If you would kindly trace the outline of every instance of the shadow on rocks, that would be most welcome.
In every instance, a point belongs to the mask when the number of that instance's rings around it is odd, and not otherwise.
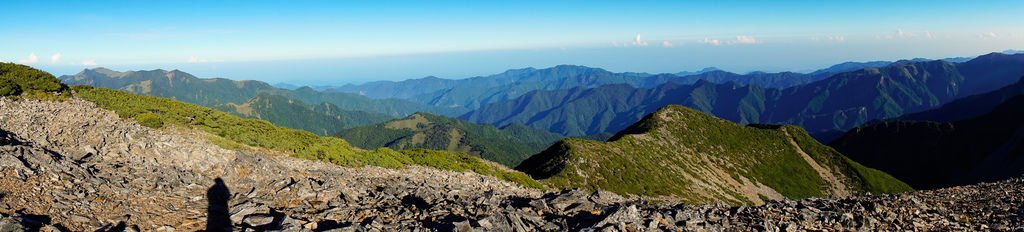
[[[206,231],[212,232],[217,231],[232,231],[232,223],[230,219],[228,202],[229,202],[231,195],[230,190],[221,178],[217,178],[214,185],[210,187],[207,193],[208,206],[207,211],[207,222]]]

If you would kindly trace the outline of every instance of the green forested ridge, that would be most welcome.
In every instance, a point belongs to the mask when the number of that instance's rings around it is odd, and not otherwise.
[[[576,139],[565,139],[525,161],[516,168],[555,187],[578,187],[610,190],[621,194],[672,195],[693,203],[723,202],[742,204],[756,202],[777,192],[777,197],[800,198],[830,195],[833,191],[868,192],[897,192],[911,190],[908,186],[886,174],[860,165],[828,147],[816,142],[797,126],[743,126],[681,106],[670,105],[647,116],[642,120],[605,142]],[[830,174],[823,176],[803,158],[801,150]],[[829,182],[826,176],[834,176],[840,183]],[[768,191],[758,187],[764,185],[773,191]]]
[[[59,79],[48,73],[28,66],[12,63],[0,62],[0,97],[15,96],[21,96],[23,95],[36,98],[54,98],[58,93],[62,96],[67,96],[64,93],[67,87],[61,83]]]
[[[497,128],[491,125],[470,123],[465,121],[426,113],[417,113],[405,118],[374,125],[355,128],[341,131],[337,135],[352,143],[355,147],[368,148],[386,147],[397,149],[421,148],[462,152],[477,155],[485,159],[513,167],[526,158],[542,150],[562,137],[556,134],[519,125],[512,125],[501,128]]]
[[[459,171],[472,171],[519,183],[531,187],[540,187],[538,183],[521,173],[505,169],[499,165],[487,163],[477,158],[457,152],[417,150],[396,151],[386,148],[365,151],[353,148],[344,140],[339,138],[318,136],[310,132],[275,126],[263,120],[242,118],[215,110],[166,98],[143,96],[115,90],[82,86],[75,86],[76,96],[95,103],[101,107],[116,112],[120,117],[138,120],[142,125],[158,128],[170,125],[198,129],[217,136],[210,141],[227,148],[237,148],[243,145],[269,149],[289,153],[301,158],[321,160],[344,166],[354,167],[368,165],[392,168],[400,168],[406,165],[420,165]]]
[[[812,132],[845,130],[873,120],[897,117],[906,114],[931,109],[959,98],[996,89],[1014,82],[1024,73],[1024,55],[1006,55],[997,53],[982,56],[964,63],[953,63],[945,61],[899,62],[880,68],[868,68],[836,74],[827,79],[790,88],[776,89],[733,83],[719,84],[701,80],[692,85],[683,85],[671,82],[649,89],[623,85],[607,85],[595,88],[579,88],[549,91],[533,91],[515,99],[487,105],[459,117],[472,122],[502,125],[517,123],[570,136],[613,133],[627,127],[648,113],[669,104],[680,104],[739,123],[779,123],[799,125]]]
[[[291,98],[282,95],[263,92],[241,104],[230,103],[217,105],[212,108],[246,117],[257,118],[272,122],[276,125],[309,131],[319,135],[331,135],[340,130],[351,128],[356,126],[372,124],[382,122],[390,118],[386,115],[368,112],[343,110],[330,103],[322,103],[314,106],[305,103],[300,100]]]

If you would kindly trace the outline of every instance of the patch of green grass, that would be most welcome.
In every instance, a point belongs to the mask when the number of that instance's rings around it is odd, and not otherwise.
[[[846,162],[850,165],[861,179],[865,180],[865,184],[864,187],[866,191],[877,194],[884,193],[896,193],[913,191],[914,189],[904,182],[898,180],[886,173],[876,169],[866,167],[846,157],[843,157]]]
[[[242,150],[246,149],[246,147],[236,142],[228,140],[222,137],[213,135],[207,135],[209,136],[205,136],[206,140],[222,148],[232,150]]]
[[[164,123],[161,117],[155,114],[151,113],[141,113],[143,114],[136,115],[135,118],[137,120],[138,124],[144,126],[156,129],[163,128]]]

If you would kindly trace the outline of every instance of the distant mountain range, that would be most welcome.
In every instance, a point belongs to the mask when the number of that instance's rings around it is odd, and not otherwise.
[[[387,147],[397,150],[420,148],[461,152],[479,156],[485,159],[497,162],[510,167],[514,167],[530,156],[539,152],[564,136],[515,124],[499,128],[485,124],[475,124],[460,120],[424,113],[417,113],[407,117],[373,125],[354,128],[341,131],[336,135],[348,141],[354,146],[369,149],[381,147]]]
[[[187,73],[177,70],[168,71],[162,70],[118,72],[102,68],[84,70],[76,75],[67,75],[59,77],[63,82],[70,85],[88,85],[99,87],[123,90],[129,92],[174,99],[206,106],[214,106],[218,104],[231,103],[241,104],[263,92],[285,95],[302,101],[309,104],[331,103],[347,110],[363,111],[384,114],[394,117],[403,117],[416,112],[430,112],[444,114],[456,114],[460,111],[423,105],[408,101],[395,99],[377,100],[355,94],[339,93],[324,93],[316,91],[309,87],[301,87],[294,90],[281,89],[259,81],[236,81],[218,78],[199,78]]]
[[[517,123],[570,136],[617,132],[649,113],[668,104],[680,104],[739,123],[780,123],[800,125],[815,133],[846,130],[876,119],[894,118],[906,114],[931,109],[961,97],[993,90],[1015,82],[1024,72],[1024,55],[1009,55],[993,53],[962,63],[943,61],[900,61],[878,68],[867,68],[835,74],[826,79],[804,85],[781,89],[763,88],[756,85],[744,85],[732,82],[721,84],[702,80],[692,85],[668,83],[651,88],[639,88],[628,85],[607,85],[594,88],[577,88],[548,91],[534,91],[514,99],[487,105],[459,117],[468,121],[501,125]]]
[[[840,73],[858,70],[868,68],[878,68],[888,66],[894,62],[888,61],[870,61],[868,62],[846,62],[834,65],[827,68],[818,70],[809,74],[819,76],[828,76]]]
[[[899,119],[874,123],[854,129],[830,144],[838,150],[861,163],[887,172],[917,188],[928,189],[1007,179],[1024,174],[1024,106],[1024,76],[1019,83],[992,92],[968,97],[947,104],[940,108],[906,116]]]
[[[1008,49],[1009,50],[1005,50],[1002,52],[1000,53],[1009,54],[1024,54],[1024,50],[1020,50]]]
[[[299,115],[309,114],[318,121],[297,127],[322,134],[330,134],[344,129],[381,122],[390,118],[407,116],[417,112],[454,116],[473,122],[501,126],[519,124],[550,131],[566,136],[584,136],[616,133],[648,113],[668,104],[681,104],[740,123],[783,123],[801,125],[819,137],[827,137],[872,120],[890,118],[933,108],[962,96],[993,90],[1009,83],[1022,73],[1020,56],[994,53],[961,63],[920,59],[891,62],[848,62],[807,74],[785,72],[736,74],[710,68],[680,76],[671,74],[617,73],[590,67],[565,65],[542,69],[517,69],[490,76],[453,80],[431,77],[398,82],[384,81],[330,88],[320,91],[307,87],[298,87],[292,90],[279,88],[257,81],[235,81],[224,79],[201,79],[177,70],[161,70],[118,72],[101,68],[84,70],[77,75],[60,77],[67,84],[84,84],[182,100],[227,111],[242,116],[264,118],[282,125],[299,125],[288,121]],[[273,102],[268,94],[283,96],[272,100],[288,104],[256,106]]]
[[[119,72],[103,68],[85,69],[78,74],[61,76],[60,80],[67,85],[87,85],[121,90],[137,94],[169,98],[222,110],[236,115],[264,119],[279,125],[306,130],[323,135],[330,135],[342,129],[382,122],[395,117],[401,117],[417,112],[432,112],[453,115],[462,112],[451,109],[434,107],[397,99],[373,99],[349,93],[324,93],[315,91],[308,87],[304,87],[293,90],[281,89],[259,81],[239,81],[217,78],[200,78],[178,70],[167,71],[161,70]]]
[[[462,108],[468,110],[472,110],[484,105],[511,99],[534,90],[558,90],[578,87],[591,88],[602,85],[617,84],[626,84],[640,88],[652,88],[670,81],[682,84],[693,84],[702,79],[715,83],[735,82],[744,85],[754,84],[767,88],[785,88],[805,84],[826,78],[835,74],[867,68],[884,67],[894,62],[888,61],[872,61],[870,62],[847,62],[809,73],[781,72],[776,73],[756,72],[738,74],[711,67],[696,71],[656,74],[629,72],[615,73],[603,69],[572,65],[562,65],[541,69],[529,68],[509,70],[499,74],[461,79],[445,79],[432,76],[401,81],[378,81],[361,84],[349,84],[341,86],[321,86],[312,88],[319,91],[355,93],[378,99],[391,98],[404,99],[441,107]],[[944,60],[959,63],[973,58],[945,58]],[[279,84],[281,88],[294,89],[299,88],[293,85]],[[931,60],[918,58],[910,61],[922,62]]]
[[[827,76],[787,72],[775,73],[755,72],[747,74],[738,74],[710,68],[696,72],[673,74],[616,73],[597,68],[569,65],[561,65],[550,68],[540,69],[529,68],[509,70],[500,74],[457,80],[444,79],[433,77],[400,81],[379,81],[356,85],[347,85],[324,89],[328,92],[343,92],[360,94],[373,98],[392,98],[405,99],[439,107],[463,108],[471,110],[487,104],[505,101],[535,90],[561,90],[575,88],[592,88],[613,84],[625,84],[640,88],[649,88],[669,82],[692,84],[702,80],[718,83],[736,82],[743,85],[752,84],[770,87],[787,87],[809,83]]]
[[[760,204],[770,199],[799,198],[830,196],[848,196],[866,192],[883,193],[911,191],[907,185],[880,171],[864,167],[832,149],[817,142],[796,126],[743,126],[678,105],[670,105],[654,112],[618,134],[607,142],[572,139],[565,139],[523,162],[517,169],[554,187],[569,188],[605,189],[622,194],[635,194],[653,196],[670,196],[694,203]]]

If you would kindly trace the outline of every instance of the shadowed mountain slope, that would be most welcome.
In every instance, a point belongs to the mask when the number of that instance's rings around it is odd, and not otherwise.
[[[861,163],[885,171],[917,188],[927,189],[1007,179],[1024,174],[1024,119],[1024,95],[1017,95],[1001,103],[990,112],[977,117],[951,122],[896,120],[876,123],[853,129],[829,145]],[[926,112],[918,115],[941,119],[961,118],[961,111],[948,110],[944,107],[934,111]],[[953,113],[955,116],[941,116],[941,113]],[[964,105],[957,104],[950,106],[959,109]]]

